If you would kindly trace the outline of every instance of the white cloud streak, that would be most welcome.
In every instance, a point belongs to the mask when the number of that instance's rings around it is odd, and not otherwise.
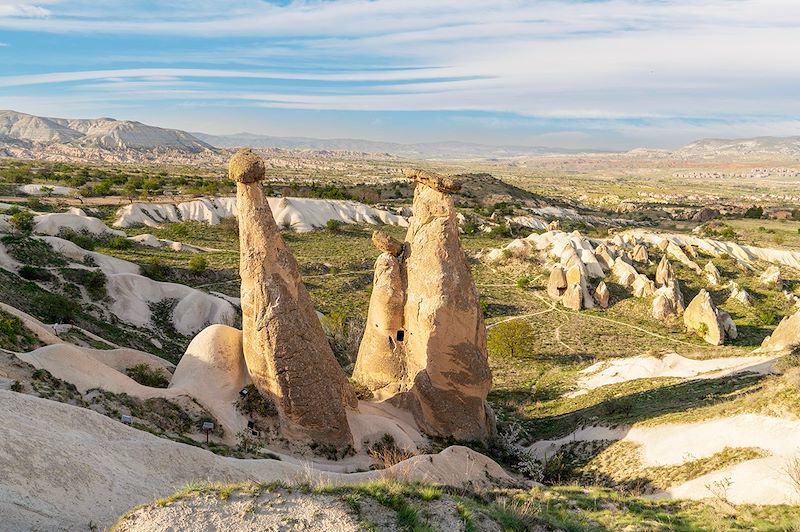
[[[687,122],[681,117],[707,120],[745,118],[744,123],[781,124],[781,132],[795,126],[800,115],[800,53],[800,3],[795,0],[667,0],[659,1],[613,0],[599,2],[498,0],[490,5],[479,0],[387,0],[295,1],[283,7],[255,0],[236,2],[178,2],[145,4],[129,0],[101,6],[87,0],[57,1],[0,0],[0,28],[80,36],[84,34],[156,35],[204,39],[189,56],[214,67],[124,68],[0,76],[0,89],[10,94],[18,87],[68,84],[75,97],[96,94],[121,101],[179,100],[183,102],[225,100],[272,108],[369,111],[487,111],[556,119],[653,119],[672,129]],[[166,54],[159,63],[188,64]],[[229,68],[235,59],[240,68]],[[628,134],[641,134],[635,127]]]

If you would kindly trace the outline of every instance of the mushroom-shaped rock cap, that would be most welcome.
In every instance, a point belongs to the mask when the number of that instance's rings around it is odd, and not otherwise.
[[[242,183],[253,183],[264,179],[266,170],[264,161],[249,148],[242,148],[234,154],[229,163],[229,178],[234,181]]]
[[[375,247],[380,251],[384,253],[388,253],[394,256],[399,256],[401,253],[404,245],[387,233],[379,230],[375,230],[372,235],[372,241]]]
[[[460,191],[462,186],[460,182],[452,177],[439,175],[425,170],[417,169],[404,169],[404,176],[426,185],[442,193],[452,193]]]

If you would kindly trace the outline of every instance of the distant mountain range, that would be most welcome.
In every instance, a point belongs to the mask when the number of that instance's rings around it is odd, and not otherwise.
[[[341,151],[392,155],[412,159],[469,159],[473,158],[488,159],[494,158],[501,159],[524,156],[532,156],[548,154],[556,154],[579,153],[586,150],[573,150],[558,148],[519,146],[498,146],[455,141],[432,142],[408,144],[345,138],[324,139],[305,137],[282,137],[261,135],[249,133],[241,133],[230,135],[215,135],[193,132],[193,136],[219,148],[235,148],[246,146],[257,148],[270,148]]]
[[[506,159],[535,156],[601,153],[596,151],[523,146],[497,146],[455,141],[406,144],[346,138],[326,139],[303,137],[282,137],[243,133],[231,135],[213,135],[156,127],[135,121],[117,120],[112,118],[80,119],[47,118],[13,111],[0,111],[0,156],[23,158],[74,161],[192,163],[224,164],[230,149],[246,146],[255,148],[285,150],[309,150],[317,153],[342,152],[384,155],[413,159]],[[718,159],[800,158],[800,136],[788,137],[761,137],[745,139],[701,139],[675,151],[638,149],[632,150],[622,155],[633,158]]]

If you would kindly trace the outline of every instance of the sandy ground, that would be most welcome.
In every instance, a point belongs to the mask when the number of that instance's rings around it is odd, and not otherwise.
[[[580,429],[563,438],[536,442],[530,448],[541,460],[551,456],[562,446],[573,441],[620,440],[639,445],[639,456],[644,466],[672,465],[711,456],[725,448],[748,447],[760,448],[770,453],[767,457],[747,461],[712,472],[671,488],[657,495],[676,498],[697,499],[711,498],[720,482],[730,483],[727,492],[727,499],[734,504],[797,504],[800,500],[800,493],[788,473],[790,462],[800,456],[800,421],[754,414],[746,414],[694,423],[636,427],[588,427]]]
[[[729,357],[700,360],[690,359],[675,353],[669,353],[662,357],[640,356],[600,361],[581,371],[581,376],[577,382],[578,389],[565,395],[567,397],[576,397],[601,386],[620,383],[638,379],[665,377],[694,378],[716,378],[734,374],[747,372],[765,374],[773,371],[774,364],[778,357],[770,356]]]
[[[459,486],[471,485],[477,488],[494,483],[511,483],[509,476],[493,461],[464,447],[451,447],[436,455],[419,455],[386,470],[347,474],[318,471],[311,464],[304,466],[272,460],[240,460],[221,457],[201,449],[167,440],[127,426],[89,410],[0,389],[0,417],[3,421],[4,438],[0,438],[0,468],[4,472],[0,484],[0,515],[4,517],[3,527],[12,530],[22,529],[67,530],[85,529],[90,522],[107,527],[131,507],[171,494],[189,482],[201,480],[227,482],[251,480],[268,482],[277,480],[346,483],[388,477],[411,481],[427,481]]]

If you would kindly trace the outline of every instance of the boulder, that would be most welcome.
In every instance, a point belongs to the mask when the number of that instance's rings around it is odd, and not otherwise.
[[[655,278],[655,283],[657,287],[666,286],[671,281],[676,278],[670,262],[665,253],[662,257],[657,267]]]
[[[559,265],[555,265],[552,269],[548,281],[547,292],[550,297],[554,299],[560,299],[563,295],[564,291],[566,291],[567,287],[566,273],[563,267]]]
[[[783,282],[780,270],[777,266],[769,266],[762,274],[760,277],[761,284],[779,289],[783,289]]]
[[[699,335],[707,342],[713,345],[720,345],[724,343],[725,337],[725,327],[720,324],[719,313],[708,292],[703,288],[699,293],[690,303],[687,307],[684,313],[684,323],[688,330],[695,332]]]
[[[632,252],[632,259],[634,262],[641,263],[645,264],[649,262],[649,258],[647,250],[643,244],[637,244],[634,248]]]
[[[735,324],[732,318],[728,312],[720,311],[718,315],[718,321],[721,327],[724,332],[726,338],[735,339],[738,337],[738,332]]]
[[[638,274],[634,267],[627,263],[625,260],[616,260],[612,269],[612,272],[620,285],[627,287],[631,286],[635,280]]]
[[[745,289],[741,288],[738,284],[731,282],[729,286],[730,286],[730,297],[736,300],[740,303],[746,306],[752,306],[752,297]]]
[[[371,389],[378,398],[410,411],[421,431],[432,436],[487,442],[495,433],[494,415],[485,399],[492,385],[486,346],[486,331],[477,291],[459,240],[459,231],[453,199],[449,194],[460,189],[460,183],[454,179],[423,171],[406,171],[406,176],[417,181],[412,208],[413,213],[404,244],[405,251],[398,257],[383,253],[376,267],[375,283],[381,283],[381,288],[372,292],[367,325],[354,369],[353,378]]]
[[[573,262],[567,271],[566,276],[567,288],[571,287],[576,284],[581,287],[581,295],[582,299],[581,308],[592,308],[594,304],[592,297],[588,289],[588,282],[586,272],[582,262],[579,259],[577,262]]]
[[[607,245],[603,244],[599,244],[594,251],[595,256],[598,262],[605,271],[610,270],[613,266],[615,258],[611,251],[609,249]]]
[[[262,394],[273,399],[278,411],[282,435],[286,438],[344,448],[353,444],[346,414],[346,408],[356,406],[355,396],[347,378],[335,358],[300,275],[297,262],[282,238],[271,212],[260,182],[265,176],[265,163],[249,149],[241,149],[230,160],[229,177],[236,182],[240,247],[240,262],[243,351],[250,379]]]
[[[606,284],[603,280],[597,286],[594,293],[594,298],[597,304],[602,308],[608,308],[609,304],[610,297],[610,293]]]
[[[661,287],[656,292],[652,304],[651,315],[657,320],[665,320],[673,316],[678,315],[673,301],[670,296],[671,295],[671,291],[669,287]]]
[[[378,230],[375,230],[372,235],[372,241],[374,246],[383,253],[388,253],[393,256],[399,256],[403,249],[402,243],[397,240],[386,232]]]
[[[567,308],[577,311],[581,310],[583,307],[583,289],[579,283],[570,284],[561,299],[561,303]]]
[[[643,274],[637,274],[631,287],[632,287],[633,295],[639,298],[647,297],[654,294],[655,288],[653,281]]]
[[[708,282],[712,286],[717,286],[721,284],[722,280],[721,276],[719,271],[713,262],[709,260],[706,264],[704,268],[704,273]]]
[[[792,315],[784,318],[774,330],[771,335],[764,339],[759,351],[774,352],[787,352],[791,351],[800,345],[800,311]]]
[[[719,210],[707,207],[704,207],[695,212],[691,219],[691,221],[703,223],[711,220],[716,218],[720,216],[720,212]]]

